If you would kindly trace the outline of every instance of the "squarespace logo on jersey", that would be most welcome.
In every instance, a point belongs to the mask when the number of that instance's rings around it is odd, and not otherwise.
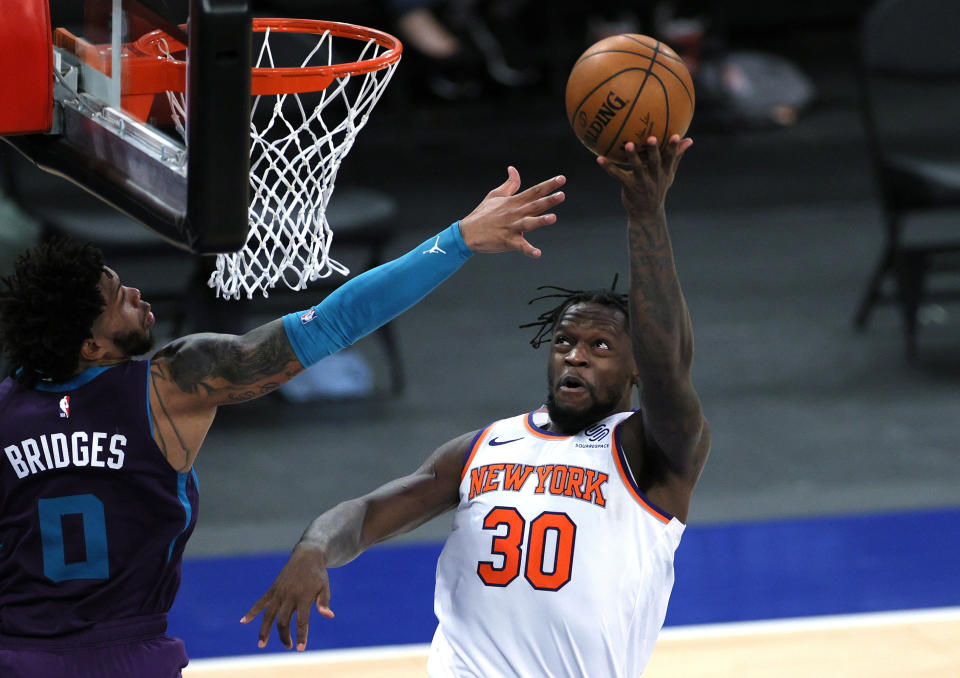
[[[127,438],[119,433],[91,432],[76,431],[70,435],[59,433],[41,435],[38,440],[31,437],[18,443],[5,446],[4,452],[19,479],[41,472],[69,467],[83,467],[120,469],[123,465]]]

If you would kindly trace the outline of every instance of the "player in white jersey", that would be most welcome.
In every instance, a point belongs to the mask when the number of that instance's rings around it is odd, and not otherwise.
[[[439,621],[429,662],[431,676],[637,676],[642,671],[663,622],[673,579],[673,555],[685,526],[646,499],[629,474],[623,449],[618,445],[620,423],[630,416],[629,412],[616,413],[571,436],[548,430],[549,412],[542,410],[493,423],[477,437],[464,469],[453,527],[438,562],[435,608]],[[536,624],[531,624],[530,610],[535,610]]]
[[[293,647],[290,624],[296,612],[296,648],[305,649],[311,604],[332,618],[327,568],[346,564],[371,545],[409,530],[450,509],[456,509],[453,527],[438,562],[435,610],[439,621],[428,663],[429,675],[438,677],[634,677],[644,669],[664,619],[673,581],[673,557],[684,528],[692,492],[709,454],[710,433],[691,379],[693,348],[692,327],[675,268],[663,203],[679,162],[692,141],[674,136],[661,153],[653,137],[638,149],[628,143],[629,165],[622,168],[600,157],[600,166],[622,183],[621,198],[628,215],[630,282],[627,296],[604,290],[582,292],[554,288],[560,304],[539,317],[533,347],[550,340],[546,406],[453,439],[436,450],[416,472],[327,511],[312,522],[274,583],[242,620],[247,623],[264,610],[259,639],[263,648],[275,622],[284,646]],[[633,388],[639,389],[639,409],[633,410]]]

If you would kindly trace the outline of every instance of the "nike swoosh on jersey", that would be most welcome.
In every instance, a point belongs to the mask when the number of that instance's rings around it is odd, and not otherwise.
[[[499,440],[495,437],[489,441],[488,445],[494,446],[506,444],[518,441],[523,439],[522,437],[514,439],[506,440]]]

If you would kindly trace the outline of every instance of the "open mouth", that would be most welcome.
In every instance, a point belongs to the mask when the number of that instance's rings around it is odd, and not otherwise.
[[[577,392],[586,390],[586,384],[580,379],[571,375],[562,377],[558,385],[559,390],[569,392]]]
[[[144,310],[144,327],[147,328],[151,327],[155,322],[155,318],[153,313],[151,311],[151,306],[149,303],[143,302]]]

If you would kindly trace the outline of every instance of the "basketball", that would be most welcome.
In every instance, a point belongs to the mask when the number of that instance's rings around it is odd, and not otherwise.
[[[673,134],[684,136],[692,120],[695,102],[695,94],[691,77],[681,58],[667,45],[651,37],[639,34],[620,34],[603,39],[589,47],[574,64],[566,84],[565,101],[568,120],[577,136],[587,148],[616,162],[626,162],[623,145],[630,140],[639,146],[650,136],[656,136],[662,148]]]

